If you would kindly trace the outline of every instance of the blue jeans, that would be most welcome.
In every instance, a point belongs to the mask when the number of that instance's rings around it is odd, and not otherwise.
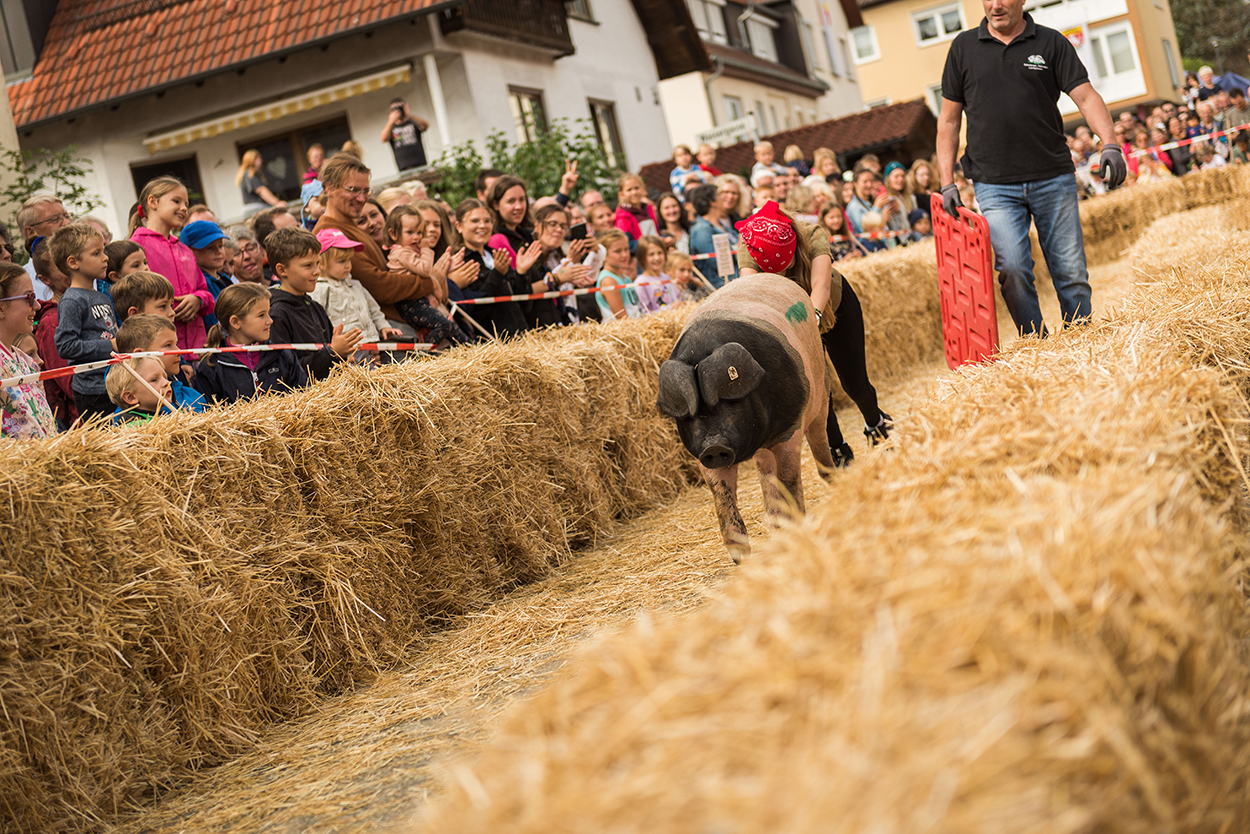
[[[1040,247],[1051,275],[1065,325],[1091,316],[1091,295],[1078,207],[1078,194],[1074,175],[1066,174],[1049,179],[1015,184],[975,183],[975,192],[981,211],[988,223],[1003,298],[1021,335],[1032,333],[1046,334],[1036,289],[1029,232],[1031,219],[1037,226]]]

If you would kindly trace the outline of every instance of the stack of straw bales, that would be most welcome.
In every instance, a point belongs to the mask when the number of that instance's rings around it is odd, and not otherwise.
[[[1143,238],[1134,254],[1157,266],[1128,309],[1112,320],[1048,340],[1021,340],[993,365],[969,369],[940,386],[930,403],[900,427],[894,446],[839,474],[832,495],[804,521],[774,538],[722,599],[678,623],[640,626],[580,659],[565,680],[516,709],[478,760],[448,767],[444,799],[429,810],[422,830],[559,831],[1243,831],[1250,828],[1250,664],[1242,647],[1246,453],[1250,236],[1212,222],[1209,240],[1183,236],[1184,262],[1156,265],[1191,219],[1181,216]]]
[[[44,443],[0,444],[0,578],[0,716],[0,805],[3,830],[72,830],[110,819],[199,768],[246,749],[267,724],[301,713],[318,697],[372,676],[431,628],[545,572],[617,520],[636,515],[686,487],[696,474],[670,422],[655,411],[657,370],[682,324],[677,314],[611,327],[532,335],[513,344],[470,348],[441,359],[366,372],[348,368],[328,382],[284,398],[269,398],[204,415],[180,414],[131,431],[75,431]]]

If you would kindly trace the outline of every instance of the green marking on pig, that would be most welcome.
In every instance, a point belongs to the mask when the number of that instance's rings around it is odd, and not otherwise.
[[[808,317],[808,313],[807,304],[803,302],[796,302],[786,311],[785,316],[792,324],[797,325],[807,321]]]

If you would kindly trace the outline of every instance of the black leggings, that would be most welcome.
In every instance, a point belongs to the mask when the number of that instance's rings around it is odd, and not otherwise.
[[[867,426],[876,426],[881,418],[876,392],[867,375],[862,308],[850,283],[843,279],[840,303],[835,312],[835,325],[822,335],[822,343],[833,365],[843,389],[860,410]],[[827,423],[830,446],[834,448],[844,442],[834,409],[831,404]]]

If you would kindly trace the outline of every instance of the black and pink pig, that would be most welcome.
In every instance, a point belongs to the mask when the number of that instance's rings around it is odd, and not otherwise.
[[[801,512],[804,508],[800,466],[802,441],[805,436],[823,475],[834,467],[826,427],[831,376],[810,297],[793,281],[773,274],[755,274],[727,284],[706,300],[684,328],[669,359],[660,367],[658,405],[661,412],[675,419],[683,445],[699,462],[712,493],[724,543],[735,563],[750,553],[750,545],[737,503],[737,464],[753,458],[758,468],[767,512],[776,519],[786,510],[786,492]]]

